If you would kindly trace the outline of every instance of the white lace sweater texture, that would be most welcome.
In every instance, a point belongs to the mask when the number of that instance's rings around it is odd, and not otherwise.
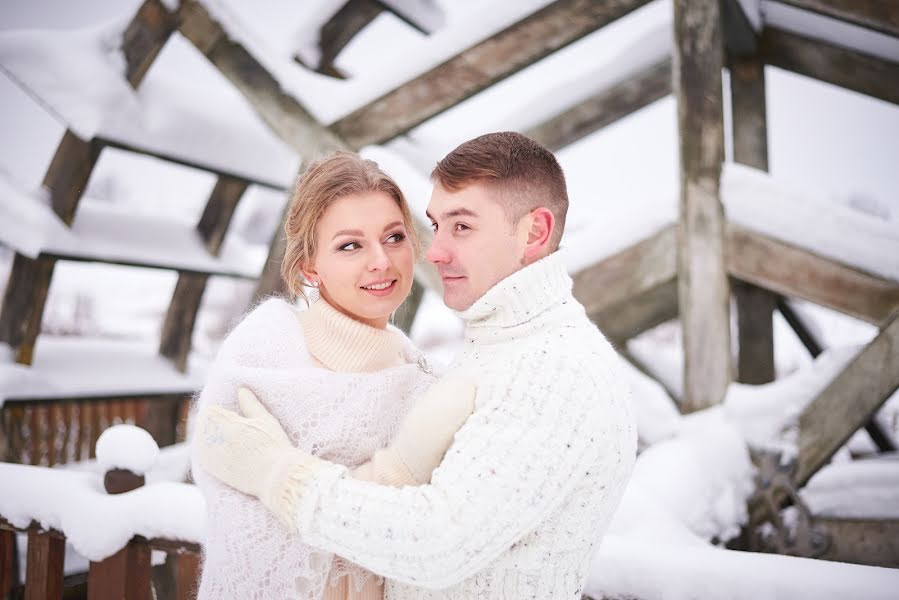
[[[312,545],[337,553],[387,578],[385,599],[580,599],[589,559],[620,501],[636,456],[636,430],[629,404],[629,391],[619,372],[619,357],[571,294],[571,280],[558,256],[552,255],[502,280],[462,315],[466,323],[466,347],[451,368],[477,376],[476,410],[459,432],[429,485],[396,489],[353,480],[337,465],[318,478],[313,491],[298,498],[297,519],[304,539]]]
[[[423,394],[435,379],[419,366],[420,353],[397,331],[384,337],[353,335],[353,326],[366,327],[341,315],[321,300],[310,308],[324,314],[324,325],[314,329],[313,338],[307,340],[295,309],[282,300],[270,299],[253,310],[225,339],[196,405],[218,404],[237,411],[237,391],[240,385],[252,389],[285,429],[296,446],[315,455],[352,468],[368,460],[374,452],[388,444],[413,400]],[[207,527],[199,599],[320,600],[332,567],[332,553],[312,548],[291,532],[256,499],[242,494],[212,478],[194,462],[193,475],[207,502]],[[322,368],[318,363],[323,363],[340,373]],[[340,560],[335,565],[348,566]]]

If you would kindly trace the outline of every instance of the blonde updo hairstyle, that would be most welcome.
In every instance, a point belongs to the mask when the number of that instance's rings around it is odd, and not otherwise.
[[[394,180],[381,170],[376,162],[362,158],[355,153],[339,151],[310,165],[298,181],[292,196],[284,228],[286,239],[285,255],[281,267],[281,275],[292,297],[308,301],[304,288],[309,285],[303,274],[303,269],[311,265],[317,249],[315,230],[317,224],[333,201],[352,195],[382,192],[394,199],[402,214],[407,236],[411,243],[416,262],[420,254],[420,242],[409,207],[401,190]]]

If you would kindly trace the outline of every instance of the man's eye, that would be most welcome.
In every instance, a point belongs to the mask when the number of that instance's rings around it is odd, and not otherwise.
[[[463,223],[457,223],[455,226],[455,231],[459,232],[464,231],[470,229],[470,227]]]
[[[386,241],[389,243],[397,243],[401,242],[406,239],[405,234],[401,233],[395,233],[388,237]]]
[[[338,248],[339,251],[350,251],[355,250],[361,247],[357,242],[350,242],[348,243],[343,245]]]
[[[432,231],[436,232],[438,230],[438,226],[436,222],[433,222],[430,224]]]

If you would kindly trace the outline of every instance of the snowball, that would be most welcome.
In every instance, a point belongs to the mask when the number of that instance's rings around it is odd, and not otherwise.
[[[159,447],[150,434],[145,430],[133,425],[122,424],[108,428],[99,436],[96,446],[97,463],[105,470],[117,468],[129,470],[141,476],[154,465],[159,453]]]

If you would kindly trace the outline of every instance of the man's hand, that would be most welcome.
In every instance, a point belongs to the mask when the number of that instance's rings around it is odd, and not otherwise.
[[[306,483],[330,464],[294,447],[278,421],[268,412],[251,391],[241,387],[238,393],[239,404],[242,415],[218,406],[205,407],[198,415],[199,424],[196,444],[200,463],[206,471],[235,489],[258,498],[270,510],[293,529],[296,525],[295,507],[297,498]]]

